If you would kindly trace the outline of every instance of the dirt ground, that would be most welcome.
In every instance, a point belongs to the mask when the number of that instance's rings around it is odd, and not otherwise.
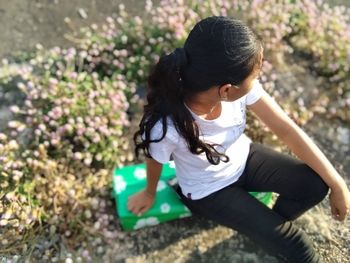
[[[81,27],[90,25],[94,23],[98,24],[105,21],[107,16],[113,16],[117,14],[119,4],[123,3],[128,11],[132,14],[142,16],[142,12],[145,1],[135,0],[121,1],[123,0],[105,0],[101,1],[93,0],[74,0],[70,1],[64,0],[13,0],[9,1],[5,0],[0,0],[0,29],[1,33],[0,44],[0,58],[8,57],[18,51],[32,50],[38,42],[48,48],[56,46],[65,47],[73,45],[68,39],[64,38],[64,34],[77,30]],[[156,4],[160,1],[152,1]],[[69,18],[69,22],[64,18]]]
[[[32,50],[38,42],[48,48],[55,46],[67,47],[73,45],[70,41],[64,38],[64,34],[71,32],[78,29],[83,26],[87,26],[96,23],[98,24],[104,21],[106,17],[115,15],[119,4],[123,3],[128,11],[132,14],[142,16],[142,12],[145,1],[139,0],[105,0],[101,1],[93,0],[29,0],[0,0],[0,30],[1,34],[0,41],[0,59],[7,57],[19,51]],[[342,4],[350,6],[350,0],[332,0],[327,2],[331,4]],[[65,18],[70,18],[70,23],[65,22]],[[153,0],[155,6],[160,0]]]

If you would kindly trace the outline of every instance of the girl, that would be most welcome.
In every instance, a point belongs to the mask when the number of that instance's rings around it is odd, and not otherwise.
[[[148,210],[153,204],[162,165],[170,160],[170,155],[174,159],[179,187],[177,191],[184,203],[192,212],[231,228],[251,238],[269,253],[288,262],[320,262],[320,256],[316,254],[311,240],[291,222],[324,199],[330,188],[330,199],[331,211],[335,219],[343,221],[350,208],[350,194],[345,182],[325,156],[309,137],[289,117],[265,90],[257,79],[261,70],[263,58],[263,47],[252,31],[242,21],[222,16],[212,16],[199,21],[191,31],[183,48],[177,48],[171,54],[162,56],[153,69],[148,79],[148,87],[147,104],[144,108],[144,114],[134,138],[136,146],[135,151],[137,157],[141,149],[147,157],[147,187],[129,198],[127,207],[132,213],[140,215]],[[252,140],[244,134],[246,122],[246,108],[254,112],[301,160],[275,150]],[[248,193],[249,191],[274,192],[280,194],[272,209],[269,208]]]

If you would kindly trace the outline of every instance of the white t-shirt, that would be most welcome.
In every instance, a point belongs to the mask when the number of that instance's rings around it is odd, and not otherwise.
[[[200,133],[199,137],[202,141],[219,144],[224,147],[215,148],[221,153],[225,148],[225,153],[231,160],[226,163],[221,161],[218,165],[210,164],[206,157],[205,153],[197,155],[190,152],[187,147],[186,142],[177,132],[170,118],[167,119],[168,127],[166,135],[160,142],[150,144],[149,150],[152,158],[161,163],[167,163],[172,155],[175,165],[177,181],[181,188],[184,195],[192,199],[200,199],[238,180],[244,170],[249,151],[250,145],[252,141],[247,135],[243,133],[246,125],[246,105],[250,105],[256,102],[262,95],[265,91],[259,81],[255,80],[252,88],[247,94],[232,102],[222,102],[222,108],[221,115],[217,118],[213,120],[205,120],[194,113],[189,109],[199,127]],[[151,131],[151,139],[159,139],[162,134],[162,126],[161,121],[158,121]]]

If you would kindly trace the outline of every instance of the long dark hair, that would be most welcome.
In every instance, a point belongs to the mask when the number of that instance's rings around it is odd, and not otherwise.
[[[168,128],[167,123],[167,117],[171,119],[178,133],[184,138],[191,153],[198,154],[205,152],[207,158],[210,163],[215,165],[222,161],[227,162],[229,157],[215,149],[216,144],[209,144],[199,140],[199,129],[190,112],[184,104],[184,98],[200,91],[204,91],[216,85],[223,85],[229,83],[238,86],[251,74],[260,58],[261,43],[250,28],[241,21],[223,16],[212,16],[199,21],[190,32],[183,48],[177,48],[171,53],[162,55],[156,65],[152,66],[148,80],[147,103],[144,107],[144,114],[139,125],[139,130],[134,134],[135,152],[137,159],[141,149],[147,157],[152,158],[149,152],[149,143],[161,141],[165,136]],[[150,136],[151,130],[158,121],[162,122],[163,133],[159,139],[151,140]]]

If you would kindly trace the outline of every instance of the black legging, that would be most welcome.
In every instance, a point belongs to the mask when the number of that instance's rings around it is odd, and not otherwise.
[[[192,200],[185,197],[178,186],[177,190],[184,203],[193,213],[212,220],[247,236],[257,243],[270,254],[284,261],[296,263],[311,262],[322,262],[319,255],[315,253],[312,242],[303,231],[297,228],[291,221],[295,219],[324,199],[328,192],[329,188],[318,174],[302,161],[290,155],[276,151],[260,143],[252,142],[245,169],[238,181],[211,194],[199,200]],[[279,194],[278,198],[272,209],[263,204],[249,193],[250,191],[265,192],[274,192]]]

